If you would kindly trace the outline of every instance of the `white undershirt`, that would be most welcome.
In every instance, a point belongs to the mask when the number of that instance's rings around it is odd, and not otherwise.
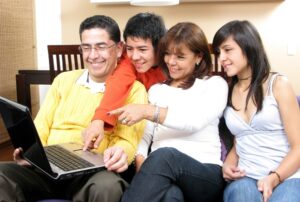
[[[105,82],[95,82],[89,75],[88,70],[85,70],[81,76],[80,76],[76,82],[76,84],[84,86],[88,88],[90,88],[91,93],[95,94],[100,92],[103,93],[104,93],[105,89]]]

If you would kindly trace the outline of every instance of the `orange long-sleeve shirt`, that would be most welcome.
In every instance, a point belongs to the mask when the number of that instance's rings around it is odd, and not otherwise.
[[[125,51],[121,59],[118,64],[117,68],[113,73],[106,81],[106,92],[100,104],[96,110],[94,115],[93,120],[103,120],[105,124],[104,123],[105,130],[111,130],[115,125],[117,120],[117,116],[110,116],[106,113],[122,106],[123,106],[128,95],[135,80],[137,80],[144,84],[145,88],[148,90],[152,85],[157,83],[162,82],[167,78],[160,67],[150,69],[145,73],[138,73],[135,69],[130,60],[127,56]]]

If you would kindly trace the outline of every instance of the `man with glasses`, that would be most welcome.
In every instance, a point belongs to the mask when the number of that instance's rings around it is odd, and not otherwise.
[[[116,22],[108,16],[97,16],[89,17],[80,24],[80,34],[81,44],[80,46],[87,69],[85,70],[78,70],[61,73],[55,79],[48,92],[44,102],[39,111],[35,119],[35,124],[41,139],[43,145],[47,145],[58,144],[66,142],[75,142],[83,144],[81,133],[83,129],[87,127],[91,120],[96,108],[103,97],[107,79],[114,71],[117,66],[117,61],[121,56],[123,47],[120,41],[120,31]],[[113,132],[107,132],[96,151],[104,154],[105,170],[95,173],[64,180],[54,181],[40,173],[32,167],[25,160],[21,158],[21,149],[14,150],[14,158],[17,163],[0,163],[0,201],[34,201],[46,198],[53,198],[62,197],[70,199],[74,201],[100,201],[119,202],[124,189],[129,185],[119,174],[127,170],[128,166],[132,161],[139,141],[143,133],[144,123],[140,123],[130,127],[125,125],[117,124]],[[136,103],[143,104],[147,103],[147,96],[144,86],[138,82],[135,82],[125,101],[127,103]]]

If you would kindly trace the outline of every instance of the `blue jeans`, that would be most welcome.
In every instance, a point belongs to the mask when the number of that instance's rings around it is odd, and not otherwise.
[[[257,184],[257,180],[247,177],[242,178],[234,181],[228,184],[224,192],[224,202],[263,202],[263,197],[262,192],[258,191]],[[269,202],[296,202],[300,201],[300,179],[289,179],[284,181],[284,182],[280,184],[274,189],[272,194],[268,201]]]
[[[161,148],[151,153],[142,166],[140,172],[137,173],[133,179],[129,187],[123,195],[122,202],[131,202],[152,201],[150,202],[163,201],[169,202],[176,201],[184,201],[211,202],[219,200],[222,195],[222,191],[224,187],[224,181],[223,181],[221,168],[219,165],[211,164],[205,164],[201,163],[187,155],[180,152],[173,148]]]

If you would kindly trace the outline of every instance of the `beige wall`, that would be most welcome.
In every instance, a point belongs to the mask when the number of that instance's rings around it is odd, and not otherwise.
[[[170,27],[176,23],[182,21],[191,21],[197,23],[205,32],[209,41],[211,41],[215,32],[222,25],[230,20],[237,19],[246,19],[251,21],[258,29],[264,42],[273,70],[278,71],[288,76],[294,88],[296,93],[300,95],[300,81],[299,77],[300,73],[300,42],[299,38],[300,28],[296,19],[300,19],[300,12],[296,10],[300,5],[300,0],[287,0],[280,2],[257,2],[221,3],[196,3],[182,4],[178,6],[164,7],[135,7],[127,5],[107,6],[91,4],[89,0],[62,0],[62,40],[64,44],[79,43],[78,28],[81,21],[86,17],[97,14],[102,14],[112,16],[119,24],[122,31],[128,18],[139,12],[154,12],[164,17],[167,27]],[[296,49],[296,55],[292,56],[287,56],[287,48],[288,44],[294,45]]]
[[[2,96],[16,101],[16,84],[15,76],[19,69],[33,69],[36,67],[35,62],[35,46],[34,23],[34,17],[33,13],[34,9],[34,0],[0,0],[0,42],[1,40],[0,49],[0,96]],[[0,143],[7,141],[9,138],[0,114]],[[36,103],[36,99],[31,100]],[[32,92],[34,96],[34,88]],[[37,97],[36,94],[33,98]]]

